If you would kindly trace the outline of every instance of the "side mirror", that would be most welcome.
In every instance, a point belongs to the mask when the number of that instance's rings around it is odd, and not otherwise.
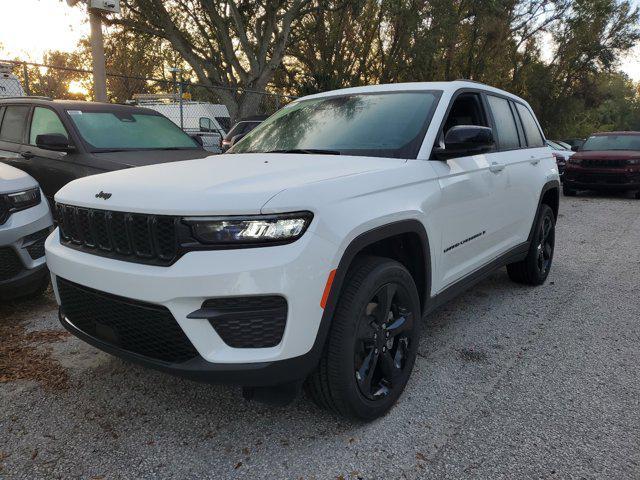
[[[444,149],[440,148],[434,149],[434,153],[437,158],[442,159],[479,154],[485,152],[489,151],[494,148],[495,144],[491,127],[487,127],[471,125],[459,125],[451,128],[447,131],[444,140]]]
[[[40,148],[47,150],[57,151],[62,152],[68,152],[73,150],[73,148],[69,143],[69,139],[65,135],[57,133],[52,134],[45,134],[37,135],[36,140],[36,145]]]
[[[189,136],[194,140],[202,147],[205,145],[201,136],[197,134],[193,134]]]

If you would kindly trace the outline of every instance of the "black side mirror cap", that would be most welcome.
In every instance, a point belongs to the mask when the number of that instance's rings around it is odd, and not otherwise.
[[[472,125],[459,125],[450,128],[445,135],[444,142],[444,149],[440,148],[434,149],[434,156],[439,159],[444,159],[463,156],[479,154],[492,150],[495,146],[495,141],[493,135],[492,129],[488,127]]]
[[[75,149],[73,146],[69,144],[69,139],[65,135],[58,133],[52,134],[42,134],[36,136],[36,146],[45,150],[57,151],[62,152],[69,152]]]

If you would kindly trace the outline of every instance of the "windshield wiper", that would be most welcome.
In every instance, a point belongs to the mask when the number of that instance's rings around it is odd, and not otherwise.
[[[318,149],[279,149],[275,150],[271,150],[264,153],[290,153],[294,154],[296,153],[305,154],[317,154],[338,155],[342,154],[338,150]]]

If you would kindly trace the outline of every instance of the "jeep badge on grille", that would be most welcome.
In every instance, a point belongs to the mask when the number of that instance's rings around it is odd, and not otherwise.
[[[105,200],[108,200],[112,195],[111,193],[107,193],[103,191],[101,191],[94,196],[97,198],[101,198]]]

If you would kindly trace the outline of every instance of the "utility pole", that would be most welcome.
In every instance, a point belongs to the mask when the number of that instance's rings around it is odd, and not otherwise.
[[[107,102],[106,74],[104,49],[102,27],[102,21],[100,12],[93,8],[89,8],[91,35],[91,45],[93,69],[94,99],[98,102]]]
[[[91,37],[90,41],[91,45],[93,73],[94,100],[100,102],[107,102],[106,73],[105,63],[104,44],[102,29],[102,11],[116,14],[120,14],[120,0],[67,0],[67,4],[71,7],[73,7],[80,3],[86,4],[89,14]]]

